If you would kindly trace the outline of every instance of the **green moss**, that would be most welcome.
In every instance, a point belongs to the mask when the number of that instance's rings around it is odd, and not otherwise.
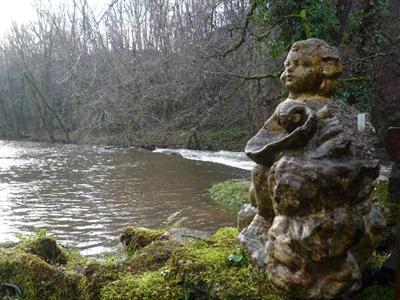
[[[74,248],[71,248],[66,251],[65,252],[67,259],[66,269],[70,271],[77,271],[79,272],[87,266],[90,262],[94,260],[93,258],[86,257],[81,255],[78,250]]]
[[[216,232],[212,238],[212,240],[216,242],[218,245],[226,247],[235,247],[238,243],[237,237],[239,233],[237,228],[231,227],[225,227],[221,228]]]
[[[36,238],[28,238],[24,240],[24,241],[20,243],[19,248],[23,250],[28,253],[36,255],[51,264],[61,264],[65,265],[67,262],[67,257],[66,252],[63,248],[59,246],[54,238],[46,236],[40,236]]]
[[[361,292],[356,295],[354,299],[357,300],[390,300],[394,299],[394,289],[391,287],[376,285],[374,285],[367,288]]]
[[[386,202],[388,197],[388,182],[386,181],[377,181],[375,185],[375,187],[372,196],[375,202]]]
[[[124,264],[124,268],[126,268],[132,272],[139,273],[147,271],[152,271],[157,270],[164,266],[165,264],[170,258],[175,248],[180,247],[180,244],[169,240],[163,241],[156,241],[150,244],[139,251],[136,251],[133,257]]]
[[[379,274],[381,268],[385,262],[388,258],[388,256],[384,255],[381,254],[376,251],[374,251],[371,257],[368,259],[367,264],[367,268],[373,272],[375,274]]]
[[[162,237],[165,231],[159,230],[153,230],[145,228],[126,227],[120,237],[121,242],[127,249],[132,250],[136,250],[144,247],[148,245],[152,242]]]
[[[84,289],[85,299],[89,299],[94,300],[101,299],[100,292],[102,287],[113,281],[117,280],[120,275],[116,267],[114,267],[109,264],[103,264],[99,262],[92,262],[87,265],[84,271],[85,278],[83,283]]]
[[[17,248],[0,250],[0,282],[5,282],[15,284],[22,288],[26,299],[34,300],[39,299],[83,299],[83,295],[81,285],[84,276],[77,273],[66,271],[48,263],[36,255],[29,253]]]
[[[389,227],[396,225],[398,221],[398,217],[400,213],[400,206],[398,203],[394,203],[388,202],[388,181],[377,181],[371,196],[373,203],[378,206],[383,213]]]
[[[246,298],[259,299],[264,295],[273,296],[277,299],[281,299],[280,296],[273,292],[266,280],[260,281],[258,276],[249,265],[242,252],[242,259],[238,259],[240,263],[236,263],[232,261],[232,256],[238,255],[238,249],[241,249],[236,238],[237,230],[233,228],[220,229],[212,238],[214,243],[197,242],[176,250],[168,264],[170,276],[176,280],[189,291],[192,298],[231,299],[242,299]]]
[[[239,210],[243,205],[243,204],[247,202],[249,193],[249,185],[247,182],[230,180],[224,182],[218,183],[213,185],[209,190],[210,197],[217,202],[222,204],[227,207],[233,208]]]
[[[170,241],[156,241],[143,248],[137,249],[134,255],[128,260],[124,266],[125,273],[116,280],[105,285],[101,290],[101,299],[265,299],[276,300],[284,299],[271,289],[266,278],[260,278],[259,274],[255,273],[245,258],[245,253],[238,243],[236,238],[238,231],[234,228],[221,228],[209,241],[198,241],[183,245]]]
[[[101,292],[101,299],[108,300],[117,300],[119,299],[124,300],[129,299],[133,300],[137,299],[144,300],[159,299],[157,300],[184,299],[188,299],[188,292],[182,287],[170,281],[165,279],[161,272],[154,271],[156,272],[150,272],[139,275],[129,275],[122,277],[118,280],[104,287]]]
[[[163,232],[131,227],[128,231],[135,246],[135,251],[132,257],[120,252],[107,259],[84,258],[75,250],[63,250],[67,259],[67,265],[51,264],[45,261],[46,256],[29,253],[35,237],[14,248],[0,250],[0,281],[19,285],[25,292],[25,299],[135,299],[251,299],[280,300],[287,299],[273,290],[264,274],[256,273],[246,258],[246,253],[237,240],[238,229],[234,228],[222,228],[207,240],[183,244],[170,240],[159,239]],[[380,300],[391,299],[393,289],[375,285],[355,295],[355,299]],[[373,272],[377,273],[386,258],[375,252],[368,265]],[[136,238],[145,233],[147,238]],[[41,241],[43,237],[36,237],[36,241]]]

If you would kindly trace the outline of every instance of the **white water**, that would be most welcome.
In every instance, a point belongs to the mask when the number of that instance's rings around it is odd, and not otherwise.
[[[243,152],[217,151],[201,151],[197,150],[177,149],[168,149],[158,148],[153,152],[173,155],[177,154],[187,159],[201,161],[217,163],[241,169],[247,170],[251,170],[255,164],[255,163],[250,160],[246,156]]]
[[[215,152],[211,151],[205,151],[182,149],[178,149],[158,148],[152,152],[167,154],[170,155],[179,155],[186,159],[193,160],[209,162],[218,163],[229,166],[241,169],[247,170],[251,170],[256,165],[242,152],[218,151]],[[388,180],[388,174],[390,170],[389,166],[381,165],[380,170],[380,176],[376,179],[383,181]]]

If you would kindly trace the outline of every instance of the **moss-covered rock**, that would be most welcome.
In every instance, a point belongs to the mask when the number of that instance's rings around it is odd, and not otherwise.
[[[222,228],[216,234],[206,241],[198,241],[183,245],[170,241],[157,241],[137,251],[127,264],[131,269],[131,273],[123,275],[117,280],[106,285],[101,291],[102,299],[268,299],[273,300],[284,299],[270,288],[267,280],[259,277],[248,264],[245,254],[240,247],[236,238],[238,231],[234,228]]]
[[[179,243],[169,240],[163,240],[161,241],[156,241],[143,248],[135,253],[132,258],[127,261],[124,265],[129,271],[136,273],[140,273],[148,271],[154,271],[159,269],[164,266],[166,262],[170,259],[172,254],[177,247],[182,247]]]
[[[169,275],[189,292],[191,298],[198,299],[259,299],[268,297],[271,299],[283,299],[270,289],[267,279],[259,280],[258,274],[256,274],[248,263],[243,252],[238,243],[236,237],[238,233],[237,229],[233,228],[222,228],[213,237],[214,244],[202,242],[193,243],[181,249],[177,249],[168,265]]]
[[[140,227],[136,228],[132,227],[126,227],[120,237],[121,242],[127,249],[132,250],[136,250],[144,247],[148,245],[154,241],[161,238],[165,232],[161,230],[153,230],[145,228]]]
[[[22,288],[26,299],[32,300],[41,299],[86,299],[122,299],[126,300],[133,299],[253,299],[278,300],[287,299],[272,289],[265,275],[255,272],[246,259],[246,254],[237,241],[237,228],[221,228],[217,233],[203,241],[197,241],[183,244],[171,239],[160,239],[162,232],[139,229],[141,234],[150,232],[152,238],[133,240],[135,252],[128,256],[124,250],[106,258],[89,258],[81,256],[76,250],[64,249],[56,244],[66,256],[66,265],[60,265],[47,251],[41,252],[36,251],[43,248],[33,246],[50,244],[54,246],[53,242],[43,242],[43,236],[30,238],[14,248],[0,249],[0,282],[14,284]],[[373,299],[386,300],[393,295],[393,289],[375,285],[353,295],[354,299]],[[369,264],[371,272],[377,273],[385,257],[377,252]]]
[[[5,249],[0,250],[0,282],[12,283],[22,288],[24,292],[25,299],[33,300],[56,299],[83,299],[83,295],[81,285],[83,276],[75,272],[71,272],[57,266],[51,265],[37,255],[29,253],[17,248]]]
[[[65,265],[67,262],[67,257],[64,249],[59,246],[54,238],[47,236],[41,236],[34,238],[27,238],[18,246],[23,250],[28,253],[36,255],[51,264],[60,264]]]
[[[85,278],[83,283],[85,299],[97,300],[101,298],[100,292],[102,287],[109,283],[114,281],[118,279],[118,270],[114,265],[110,264],[105,264],[98,261],[96,262],[92,262],[88,264],[85,268],[84,273]]]

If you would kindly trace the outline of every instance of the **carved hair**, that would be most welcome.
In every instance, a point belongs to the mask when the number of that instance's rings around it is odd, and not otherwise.
[[[319,94],[324,96],[328,96],[332,94],[336,87],[336,83],[335,81],[342,73],[342,67],[341,63],[338,49],[329,45],[325,41],[315,38],[305,40],[296,42],[292,46],[290,51],[297,52],[302,52],[306,57],[318,56],[321,66],[321,70],[324,80],[320,87]]]

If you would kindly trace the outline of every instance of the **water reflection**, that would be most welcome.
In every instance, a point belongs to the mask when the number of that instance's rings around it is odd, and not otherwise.
[[[55,235],[65,243],[73,243],[86,254],[107,250],[116,245],[118,236],[122,228],[129,225],[157,228],[174,212],[182,210],[181,216],[190,218],[182,225],[195,229],[214,231],[217,227],[235,224],[235,214],[226,210],[208,199],[206,191],[212,183],[230,178],[248,178],[248,172],[216,164],[185,160],[180,157],[125,149],[105,149],[98,147],[75,145],[54,145],[24,142],[12,142],[0,141],[0,241],[13,240],[17,232],[30,233],[37,228],[42,228]]]

